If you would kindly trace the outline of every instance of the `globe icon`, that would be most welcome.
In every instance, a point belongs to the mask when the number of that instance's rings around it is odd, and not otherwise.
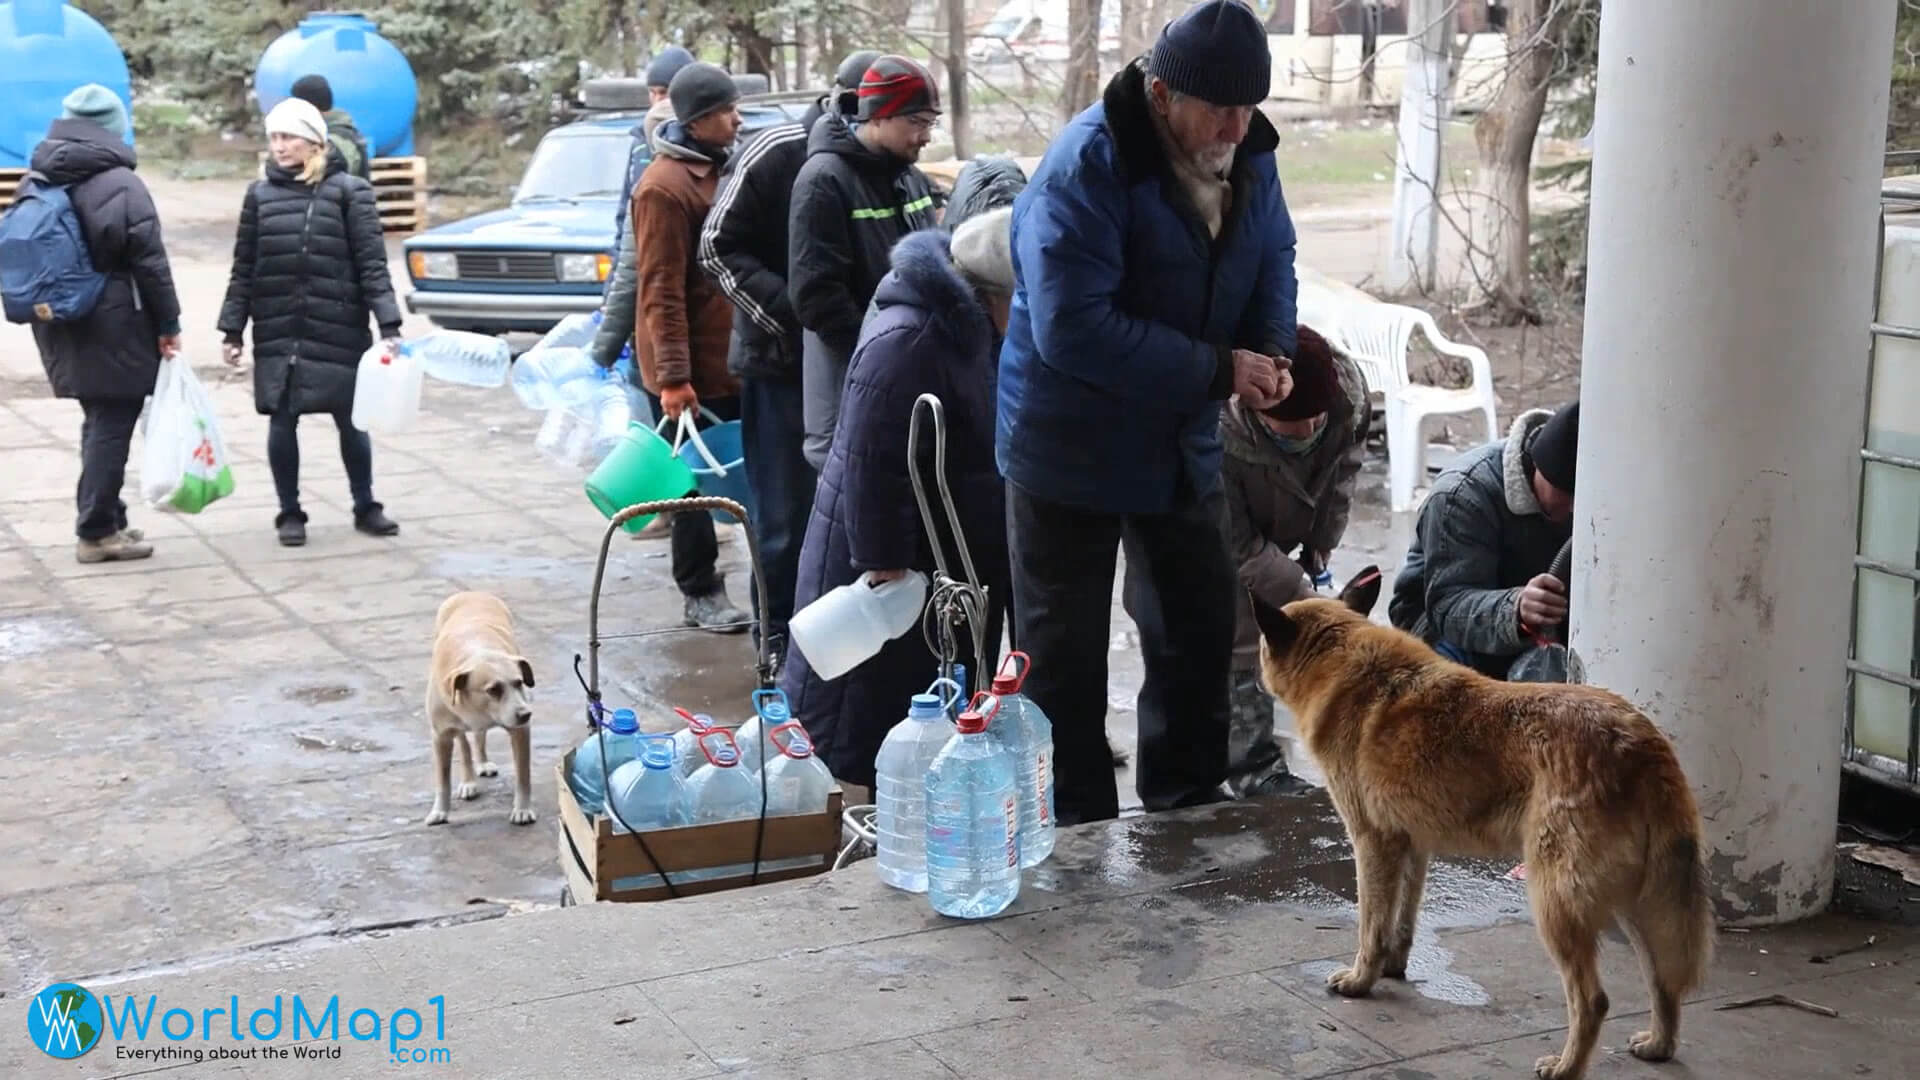
[[[28,1007],[28,1033],[34,1045],[50,1056],[59,1059],[78,1058],[93,1048],[100,1039],[105,1024],[100,1004],[93,994],[74,983],[59,983],[48,987],[37,994]]]

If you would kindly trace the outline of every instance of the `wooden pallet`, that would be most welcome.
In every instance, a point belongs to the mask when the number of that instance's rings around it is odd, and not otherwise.
[[[391,232],[411,232],[426,228],[428,207],[427,162],[422,156],[405,157],[377,157],[368,163],[384,230]]]
[[[11,206],[16,190],[26,174],[27,170],[19,169],[0,169],[0,210],[4,210]]]

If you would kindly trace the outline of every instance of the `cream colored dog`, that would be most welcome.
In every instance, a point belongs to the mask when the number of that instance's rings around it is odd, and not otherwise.
[[[465,800],[479,794],[474,759],[478,758],[478,776],[497,776],[497,767],[488,759],[485,740],[488,730],[497,726],[507,730],[515,767],[515,794],[508,820],[515,824],[530,824],[537,818],[530,804],[530,693],[535,684],[534,672],[513,641],[511,613],[504,602],[490,593],[468,591],[449,596],[438,611],[426,696],[426,710],[433,739],[436,796],[424,824],[437,825],[448,821],[451,757],[454,744],[459,743],[463,782],[450,792]]]

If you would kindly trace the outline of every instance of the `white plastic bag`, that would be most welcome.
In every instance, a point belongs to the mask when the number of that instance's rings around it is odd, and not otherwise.
[[[230,460],[217,425],[217,416],[212,401],[184,358],[162,358],[145,426],[145,446],[141,464],[140,489],[145,502],[157,509],[194,514],[233,492],[235,486]]]

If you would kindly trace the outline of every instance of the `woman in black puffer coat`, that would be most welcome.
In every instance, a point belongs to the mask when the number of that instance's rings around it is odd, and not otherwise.
[[[350,421],[358,361],[373,344],[369,315],[387,340],[399,337],[401,319],[390,280],[378,210],[371,184],[348,173],[338,153],[329,153],[325,121],[311,104],[289,98],[266,117],[272,153],[264,179],[250,186],[242,211],[229,287],[218,324],[225,338],[226,362],[237,365],[242,355],[242,331],[252,321],[256,410],[271,417],[267,452],[281,509],[275,522],[282,545],[304,545],[306,517],[299,502],[297,425],[301,415],[323,413],[333,416],[352,495],[356,529],[369,535],[390,536],[400,531],[373,496],[371,443]]]

